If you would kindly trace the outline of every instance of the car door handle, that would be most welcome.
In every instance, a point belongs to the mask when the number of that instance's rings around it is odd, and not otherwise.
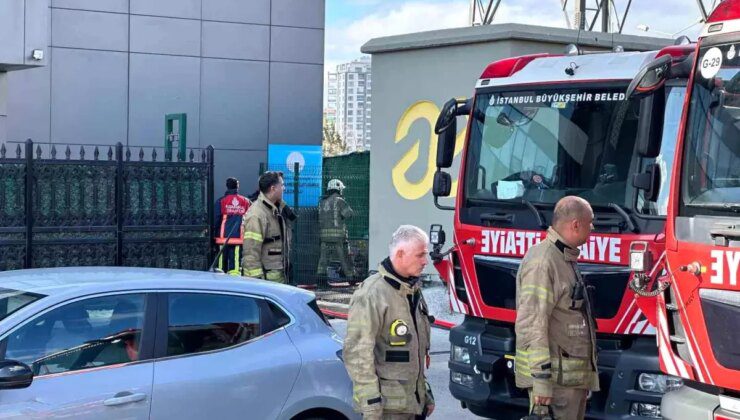
[[[141,401],[146,399],[146,394],[142,393],[133,393],[126,391],[117,393],[113,398],[111,398],[104,400],[104,406],[115,406],[137,402]]]

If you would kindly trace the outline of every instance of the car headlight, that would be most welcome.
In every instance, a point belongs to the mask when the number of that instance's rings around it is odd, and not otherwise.
[[[468,347],[463,347],[452,345],[451,353],[452,357],[452,361],[457,362],[465,363],[466,364],[470,364],[470,355]]]
[[[682,379],[673,376],[654,373],[641,373],[638,377],[638,390],[657,393],[665,393],[679,389],[683,384]]]

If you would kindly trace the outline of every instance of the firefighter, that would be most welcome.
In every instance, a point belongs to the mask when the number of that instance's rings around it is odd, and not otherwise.
[[[243,238],[243,231],[242,224],[244,215],[250,207],[251,202],[245,197],[239,194],[239,181],[235,178],[231,177],[226,180],[226,193],[216,201],[214,208],[214,223],[213,230],[215,234],[215,243],[221,247],[218,266],[223,272],[233,275],[240,275]]]
[[[338,260],[344,278],[352,279],[354,275],[354,267],[350,255],[346,221],[354,215],[352,208],[347,204],[342,195],[345,185],[339,179],[331,179],[327,185],[327,194],[319,200],[320,249],[320,257],[316,274],[321,277],[327,276],[327,263]]]
[[[247,277],[259,278],[282,283],[287,283],[289,247],[291,236],[290,226],[286,216],[286,206],[283,201],[284,183],[282,172],[269,171],[261,175],[258,182],[260,193],[258,199],[251,206],[244,219],[244,246],[242,263],[243,275]]]
[[[599,391],[598,374],[596,367],[595,327],[589,295],[576,263],[579,253],[578,247],[587,241],[592,229],[593,212],[588,202],[579,197],[569,196],[562,199],[556,204],[553,214],[552,225],[548,230],[546,239],[529,249],[522,262],[517,275],[516,355],[515,359],[516,385],[529,391],[531,408],[535,414],[546,414],[549,405],[557,419],[584,419],[588,391]]]
[[[432,319],[421,291],[419,277],[427,263],[428,247],[428,238],[425,232],[415,226],[403,225],[394,232],[390,245],[390,256],[381,263],[377,272],[366,279],[353,294],[350,302],[346,336],[343,349],[344,363],[353,383],[354,408],[366,419],[411,419],[430,415],[434,409],[434,401],[423,370],[429,367],[430,329]]]

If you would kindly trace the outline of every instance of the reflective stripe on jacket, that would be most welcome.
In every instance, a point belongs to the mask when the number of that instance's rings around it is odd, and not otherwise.
[[[596,365],[595,329],[587,292],[584,287],[581,300],[571,298],[577,282],[582,282],[576,263],[580,250],[568,247],[556,231],[550,228],[546,239],[531,248],[524,257],[517,275],[517,298],[515,375],[517,387],[532,388],[535,396],[552,396],[552,386],[561,386],[593,390],[599,389]]]
[[[424,369],[430,345],[430,321],[428,309],[422,294],[419,282],[411,286],[406,282],[400,280],[381,265],[376,273],[367,278],[354,293],[351,299],[343,354],[346,368],[353,382],[354,407],[367,418],[379,418],[385,413],[396,413],[421,414],[425,405],[434,401],[427,390]]]
[[[289,246],[291,234],[289,226],[282,215],[282,211],[285,204],[281,202],[277,207],[267,199],[264,195],[260,194],[259,198],[250,207],[244,218],[243,228],[244,234],[244,241],[242,263],[243,275],[249,277],[265,278],[264,270],[282,272],[284,277],[287,278],[288,257],[290,251]]]
[[[320,236],[321,240],[328,241],[334,240],[337,241],[342,241],[347,239],[347,232],[346,221],[354,215],[354,212],[344,199],[336,190],[332,190],[332,192],[320,200],[319,205],[319,214]]]

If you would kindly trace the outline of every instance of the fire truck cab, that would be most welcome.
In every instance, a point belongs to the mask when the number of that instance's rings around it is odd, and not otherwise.
[[[720,3],[708,18],[697,44],[692,64],[684,109],[678,132],[666,221],[665,255],[637,250],[632,251],[636,275],[644,278],[638,293],[656,296],[650,319],[656,324],[661,371],[683,378],[684,386],[665,395],[662,404],[663,417],[669,419],[740,419],[740,287],[738,280],[740,265],[740,56],[740,0],[727,0]],[[631,98],[648,97],[654,92],[648,87],[671,73],[644,74],[632,84],[645,87],[628,92]],[[653,260],[656,264],[640,265],[640,260]]]
[[[464,322],[450,330],[450,393],[475,414],[503,419],[518,419],[528,411],[527,393],[514,385],[516,299],[516,274],[522,257],[531,246],[544,239],[556,201],[567,195],[577,195],[591,202],[595,215],[595,230],[588,242],[581,247],[580,268],[591,289],[597,323],[601,391],[589,397],[588,418],[658,418],[662,393],[680,383],[679,379],[660,373],[655,343],[655,331],[637,305],[628,284],[631,280],[629,253],[632,242],[643,243],[652,253],[661,254],[664,246],[664,227],[675,137],[685,96],[686,78],[675,72],[672,79],[660,78],[661,87],[644,99],[627,98],[628,84],[655,58],[676,56],[676,63],[694,51],[689,45],[678,45],[651,52],[586,53],[571,45],[564,56],[543,54],[515,57],[490,63],[477,82],[474,97],[469,100],[452,99],[444,106],[435,128],[439,136],[433,193],[437,207],[455,211],[451,249],[443,250],[445,233],[439,225],[432,226],[433,262],[448,287],[452,310],[464,314]],[[469,117],[454,207],[441,205],[438,198],[451,194],[452,176],[443,170],[451,166],[455,143],[457,115]]]

